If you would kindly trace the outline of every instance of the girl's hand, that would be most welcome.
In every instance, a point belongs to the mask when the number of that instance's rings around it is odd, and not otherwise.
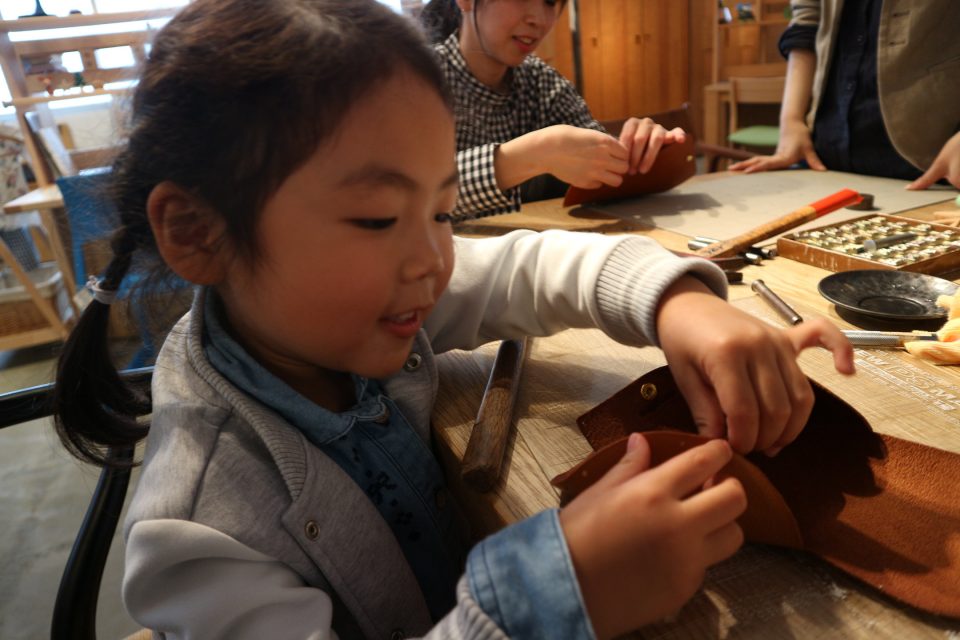
[[[957,133],[947,141],[927,171],[919,178],[909,185],[906,189],[915,190],[922,190],[927,188],[944,177],[955,187],[960,189],[960,133]]]
[[[781,124],[778,144],[775,153],[769,156],[757,156],[735,163],[728,168],[732,171],[741,171],[748,173],[782,169],[789,167],[801,160],[805,160],[811,169],[822,171],[827,169],[815,152],[810,130],[804,121],[798,120]]]
[[[666,145],[685,142],[686,133],[679,127],[669,131],[649,118],[638,119],[634,117],[627,120],[622,127],[619,138],[620,142],[629,153],[629,174],[647,173],[652,166],[661,148]]]
[[[847,375],[854,372],[852,347],[839,330],[825,319],[810,320],[786,330],[776,328],[737,309],[708,291],[704,284],[692,278],[681,278],[663,296],[658,313],[657,324],[660,343],[677,384],[688,403],[701,434],[718,438],[725,435],[734,449],[743,454],[757,449],[773,455],[796,438],[806,422],[812,409],[814,397],[809,383],[796,361],[799,352],[808,347],[823,346],[833,352],[835,369]]]
[[[698,492],[733,456],[728,443],[719,440],[695,447],[648,471],[651,453],[645,439],[637,433],[630,435],[625,456],[610,471],[560,512],[560,520],[583,596],[597,637],[604,640],[659,620],[678,611],[702,584],[706,568],[731,556],[743,543],[743,533],[734,520],[746,509],[746,496],[738,480],[731,477]]]

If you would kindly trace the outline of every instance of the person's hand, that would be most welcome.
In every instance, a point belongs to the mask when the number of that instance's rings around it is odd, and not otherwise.
[[[924,190],[942,178],[946,178],[954,187],[960,189],[960,131],[947,141],[927,171],[919,178],[906,187],[911,190]]]
[[[624,122],[619,138],[620,142],[629,153],[629,171],[631,175],[638,173],[646,173],[651,169],[662,147],[669,144],[685,142],[686,134],[681,127],[675,128],[669,131],[649,118],[640,119],[633,117]]]
[[[739,310],[708,291],[703,282],[686,276],[678,281],[662,296],[657,319],[659,339],[672,373],[691,410],[700,434],[712,437],[726,437],[735,450],[743,454],[758,449],[772,456],[797,437],[809,417],[814,399],[810,384],[796,362],[799,352],[808,347],[821,346],[833,351],[835,370],[845,374],[854,373],[852,346],[840,330],[824,319],[809,320],[786,330],[780,329]]]
[[[526,134],[516,140],[531,139],[534,147],[531,157],[538,157],[542,170],[537,173],[550,173],[562,181],[577,187],[589,189],[597,188],[602,185],[619,186],[628,168],[629,152],[618,140],[600,131],[567,125],[555,125]]]
[[[781,125],[777,149],[773,155],[765,156],[757,156],[735,163],[728,168],[732,171],[742,171],[746,173],[750,173],[787,168],[804,159],[812,170],[825,171],[826,167],[815,152],[810,130],[804,121],[792,121]]]
[[[641,434],[633,433],[628,441],[627,452],[619,463],[560,512],[560,521],[591,622],[598,639],[610,638],[674,614],[700,588],[707,568],[731,556],[743,544],[743,532],[734,520],[746,510],[746,496],[741,483],[732,477],[714,484],[709,481],[733,456],[728,444],[719,439],[689,450],[650,470],[650,448]]]

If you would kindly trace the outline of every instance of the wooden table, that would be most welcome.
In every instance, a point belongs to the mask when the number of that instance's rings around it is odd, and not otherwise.
[[[63,207],[63,200],[59,187],[55,184],[50,184],[33,190],[17,198],[8,202],[3,205],[3,213],[8,214],[36,210],[41,210],[58,208]]]
[[[440,391],[433,420],[438,446],[454,491],[458,494],[476,531],[487,533],[558,503],[558,494],[548,481],[586,456],[591,450],[575,424],[576,417],[665,360],[658,349],[623,347],[596,330],[569,330],[553,337],[533,339],[523,375],[516,413],[517,428],[508,449],[502,481],[494,492],[481,496],[458,483],[459,467],[497,346],[491,343],[471,352],[452,352],[439,357]],[[947,638],[960,631],[960,621],[948,621],[899,604],[810,555],[748,544],[733,558],[709,570],[704,587],[673,621],[653,625],[637,632],[643,638]],[[800,358],[804,371],[858,408],[878,431],[960,453],[960,416],[960,386],[960,367],[940,368],[917,361],[903,351],[857,350],[858,375],[847,380],[833,372],[828,352],[811,348]],[[465,235],[492,235],[520,228],[559,228],[606,233],[641,233],[654,237],[669,248],[685,250],[686,238],[663,230],[627,228],[624,223],[584,209],[565,210],[557,200],[526,205],[521,213],[480,219],[457,230]],[[781,257],[744,269],[745,281],[761,278],[807,317],[822,314],[843,327],[850,327],[816,291],[816,283],[828,272]],[[751,313],[782,324],[744,285],[732,285],[730,298]],[[933,210],[956,208],[953,204],[929,206],[915,212],[917,218],[928,219]],[[947,397],[952,413],[937,406],[938,398]]]

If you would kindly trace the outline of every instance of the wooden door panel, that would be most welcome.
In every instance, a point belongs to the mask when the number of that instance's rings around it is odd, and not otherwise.
[[[688,79],[689,75],[689,8],[688,3],[675,0],[580,0],[579,5],[584,96],[597,119],[617,119],[675,108],[689,99]]]
[[[604,0],[600,5],[600,34],[599,51],[601,59],[603,115],[602,119],[608,119],[624,117],[628,109],[627,98],[627,71],[625,63],[627,51],[625,36],[627,30],[626,17],[626,4],[638,0]]]
[[[603,77],[600,54],[600,2],[589,0],[579,0],[578,5],[578,12],[580,35],[581,65],[583,80],[582,94],[595,118],[602,119],[603,101],[602,81]]]

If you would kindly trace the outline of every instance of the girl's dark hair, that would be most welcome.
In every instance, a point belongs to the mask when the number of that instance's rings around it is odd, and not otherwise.
[[[154,186],[170,180],[218,211],[225,218],[227,239],[243,258],[254,261],[259,257],[256,233],[258,215],[269,196],[333,134],[352,104],[402,67],[412,70],[449,103],[441,70],[415,25],[374,0],[196,0],[183,9],[156,35],[133,97],[125,149],[114,162],[112,192],[121,220],[112,240],[113,256],[100,288],[116,291],[136,258],[136,265],[169,273],[160,259],[147,217],[146,201]],[[67,341],[59,361],[54,407],[57,432],[65,446],[80,459],[103,465],[113,463],[106,448],[130,447],[145,436],[148,427],[135,418],[146,410],[145,402],[124,385],[108,355],[106,329],[110,306],[94,301],[89,304]]]

